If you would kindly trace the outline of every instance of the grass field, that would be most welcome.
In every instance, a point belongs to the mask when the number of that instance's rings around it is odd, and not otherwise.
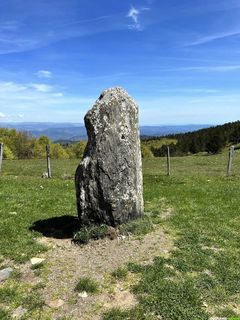
[[[239,192],[240,188],[240,165],[238,150],[236,154],[232,177],[226,177],[227,153],[214,156],[199,155],[171,159],[171,177],[166,176],[166,159],[160,158],[143,161],[145,211],[149,213],[154,224],[160,224],[174,242],[174,248],[168,256],[161,255],[155,258],[153,264],[145,266],[128,265],[128,273],[137,274],[140,281],[131,287],[138,300],[137,306],[130,310],[113,309],[104,315],[104,319],[155,319],[172,320],[207,319],[211,316],[228,317],[240,316],[240,218]],[[51,316],[41,313],[43,304],[38,288],[33,288],[29,285],[19,284],[20,275],[17,266],[26,263],[30,258],[47,249],[35,239],[41,235],[29,230],[35,221],[66,215],[76,215],[75,196],[73,180],[62,179],[64,174],[73,175],[78,162],[77,160],[56,160],[52,162],[53,180],[42,180],[41,175],[45,168],[45,162],[41,160],[15,161],[4,161],[0,181],[0,269],[6,267],[11,260],[17,267],[11,278],[0,285],[0,319],[11,319],[11,311],[24,304],[28,311],[21,319],[51,319]],[[171,213],[166,219],[160,218],[160,213],[167,210]]]

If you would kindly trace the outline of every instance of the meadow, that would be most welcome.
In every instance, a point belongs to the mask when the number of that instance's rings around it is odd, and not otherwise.
[[[131,291],[139,302],[129,309],[114,308],[105,312],[102,316],[104,320],[117,319],[154,319],[172,320],[207,319],[211,316],[220,317],[240,317],[240,232],[240,207],[239,203],[240,173],[239,150],[235,155],[232,177],[226,177],[228,155],[225,150],[222,154],[209,156],[204,154],[171,158],[171,176],[166,176],[166,158],[143,159],[144,191],[145,211],[153,226],[161,226],[173,243],[173,247],[167,256],[161,253],[155,256],[152,263],[146,265],[131,263],[126,265],[123,273],[135,275],[139,280],[131,285]],[[74,181],[66,178],[74,175],[78,160],[52,160],[53,179],[42,179],[41,175],[45,170],[46,165],[44,160],[5,160],[0,175],[0,269],[11,265],[14,269],[12,277],[0,285],[0,319],[11,319],[12,312],[22,306],[27,309],[21,319],[53,319],[53,315],[45,310],[40,285],[25,284],[21,277],[21,269],[32,257],[45,252],[49,249],[38,240],[43,234],[30,229],[36,221],[67,215],[76,216]],[[44,272],[51,272],[45,268],[38,274],[44,278]],[[55,319],[71,319],[71,317],[59,317]],[[167,217],[160,214],[164,212],[168,212]]]

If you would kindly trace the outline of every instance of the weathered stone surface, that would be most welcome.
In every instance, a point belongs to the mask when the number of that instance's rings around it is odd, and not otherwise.
[[[141,216],[143,213],[143,205],[142,170],[138,118],[138,106],[123,88],[112,88],[103,92],[95,103],[92,109],[88,111],[84,119],[88,135],[88,142],[82,162],[77,169],[75,177],[77,201],[79,219],[82,224],[97,223],[104,223],[113,226],[123,223]]]

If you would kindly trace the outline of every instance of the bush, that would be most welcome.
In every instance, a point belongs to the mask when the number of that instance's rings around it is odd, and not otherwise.
[[[6,145],[4,145],[3,154],[3,159],[12,160],[14,159],[14,155],[11,149]]]
[[[59,144],[52,144],[51,147],[50,153],[52,158],[55,159],[69,159],[69,156],[65,149]]]
[[[142,143],[141,144],[141,152],[142,158],[146,158],[149,159],[154,158],[154,156],[152,152],[149,148],[149,147],[145,145]]]

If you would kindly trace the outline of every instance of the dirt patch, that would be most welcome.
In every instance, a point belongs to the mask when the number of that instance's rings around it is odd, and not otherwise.
[[[70,319],[93,320],[101,319],[102,312],[113,307],[130,308],[137,303],[136,299],[130,291],[130,286],[137,281],[136,277],[129,275],[123,282],[114,280],[109,274],[119,267],[125,265],[129,262],[135,262],[145,264],[151,263],[154,257],[160,255],[167,255],[173,246],[172,242],[162,229],[158,227],[151,233],[140,239],[138,239],[132,236],[123,240],[110,240],[108,239],[93,241],[82,247],[75,245],[68,239],[58,239],[42,237],[38,240],[50,247],[49,251],[44,254],[46,271],[44,277],[46,285],[42,292],[44,300],[48,303],[60,299],[64,301],[62,306],[53,310],[52,319],[60,319],[60,317],[66,316]],[[77,282],[80,277],[89,277],[99,282],[100,290],[99,294],[93,295],[80,294],[74,291]],[[25,280],[29,279],[33,281],[33,272],[26,266],[22,275]]]

